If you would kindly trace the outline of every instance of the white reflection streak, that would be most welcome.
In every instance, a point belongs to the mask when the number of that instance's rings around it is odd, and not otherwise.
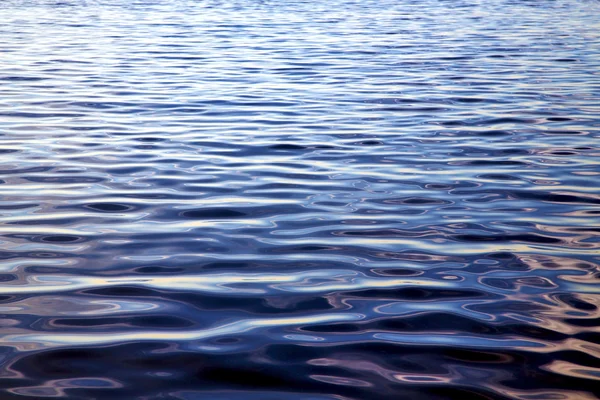
[[[190,290],[212,292],[226,292],[235,294],[256,293],[256,289],[247,288],[248,284],[255,284],[260,288],[268,287],[273,290],[302,293],[314,293],[344,290],[376,288],[389,288],[407,286],[423,286],[441,288],[451,288],[457,286],[455,282],[420,279],[403,279],[373,278],[364,276],[353,271],[315,271],[296,274],[264,275],[241,275],[237,274],[205,275],[189,275],[183,276],[142,278],[138,276],[129,276],[108,279],[92,277],[48,275],[28,277],[28,284],[16,285],[0,285],[0,293],[5,294],[39,293],[80,290],[81,289],[110,287],[132,285],[165,290]],[[228,285],[245,284],[243,288],[239,287],[228,287]]]
[[[32,350],[42,347],[55,347],[75,345],[97,345],[131,341],[143,341],[162,340],[185,341],[206,339],[226,335],[244,333],[259,328],[264,328],[282,326],[315,324],[344,321],[353,321],[363,319],[364,315],[353,313],[334,313],[309,316],[308,317],[257,319],[246,319],[208,329],[179,332],[150,331],[130,333],[74,334],[27,334],[7,335],[1,342],[8,343],[33,344],[26,348]]]

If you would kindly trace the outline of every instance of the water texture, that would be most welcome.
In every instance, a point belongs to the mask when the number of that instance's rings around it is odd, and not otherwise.
[[[600,2],[581,0],[226,0],[3,0],[0,4],[0,399],[222,400],[481,399],[596,399],[600,394]]]

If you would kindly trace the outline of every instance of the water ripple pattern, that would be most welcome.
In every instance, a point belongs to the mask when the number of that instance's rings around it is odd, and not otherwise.
[[[2,0],[0,8],[0,399],[229,400],[547,399],[588,400],[600,397],[600,2],[592,0]]]

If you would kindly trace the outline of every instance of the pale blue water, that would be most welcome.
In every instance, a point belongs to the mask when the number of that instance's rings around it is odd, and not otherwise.
[[[355,399],[596,399],[600,394],[599,278],[600,255],[600,2],[583,0],[379,1],[4,0],[0,4],[0,399],[350,400]]]

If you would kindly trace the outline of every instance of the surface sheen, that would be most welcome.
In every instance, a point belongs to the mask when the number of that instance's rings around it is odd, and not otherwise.
[[[562,399],[585,400],[599,396],[600,144],[600,5],[597,1],[555,0],[298,0],[4,0],[0,4],[0,398],[148,400]]]

